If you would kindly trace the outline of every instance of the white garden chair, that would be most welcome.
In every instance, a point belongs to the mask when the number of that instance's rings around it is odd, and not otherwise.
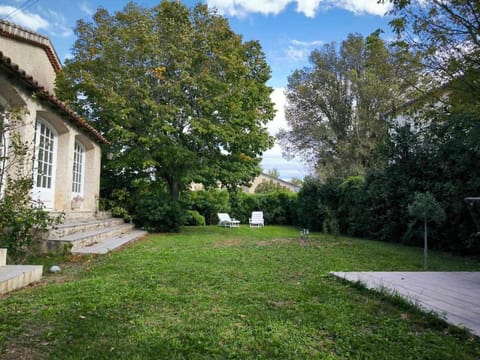
[[[264,223],[263,212],[261,211],[253,211],[250,220],[249,218],[249,223],[250,227],[264,227]]]
[[[219,222],[218,224],[219,226],[232,227],[239,227],[240,221],[230,217],[228,213],[218,213]]]

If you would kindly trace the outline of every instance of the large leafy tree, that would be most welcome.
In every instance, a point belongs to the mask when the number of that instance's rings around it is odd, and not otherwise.
[[[425,67],[425,73],[429,74],[429,80],[437,80],[432,84],[435,86],[447,84],[452,93],[451,98],[458,104],[480,111],[480,103],[478,95],[480,88],[480,2],[476,0],[453,0],[449,1],[439,0],[390,0],[392,7],[391,13],[394,17],[390,24],[398,36],[397,45],[421,54],[422,63]]]
[[[139,178],[167,185],[172,198],[177,199],[183,187],[193,181],[201,182],[207,185],[221,183],[231,187],[247,182],[260,171],[258,166],[262,152],[273,145],[264,125],[273,117],[274,111],[269,96],[272,90],[265,84],[270,77],[270,71],[259,43],[255,41],[243,42],[241,37],[231,30],[227,20],[200,4],[190,9],[178,2],[164,1],[149,10],[130,2],[122,11],[110,14],[103,8],[98,9],[91,22],[80,20],[75,30],[77,38],[73,48],[73,58],[68,60],[57,81],[57,91],[60,97],[66,100],[81,114],[91,121],[111,142],[112,160],[104,162],[103,181],[111,188]]]
[[[316,169],[321,177],[354,175],[363,174],[374,162],[373,151],[387,134],[387,125],[381,114],[406,100],[405,89],[415,82],[410,68],[403,66],[405,58],[410,56],[401,49],[397,52],[388,48],[380,37],[380,30],[366,37],[353,33],[338,47],[333,43],[312,52],[310,58],[311,66],[294,72],[289,78],[286,94],[288,102],[286,110],[286,117],[291,130],[280,132],[279,137],[283,148],[292,154],[299,154]]]

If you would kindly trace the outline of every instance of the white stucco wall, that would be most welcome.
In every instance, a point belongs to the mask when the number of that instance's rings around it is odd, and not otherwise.
[[[44,49],[40,47],[6,37],[0,35],[0,49],[4,54],[4,55],[9,57],[23,70],[34,78],[40,85],[44,87],[52,94],[54,94],[55,79],[56,77],[55,71]]]
[[[250,186],[250,187],[245,189],[245,192],[250,193],[254,193],[257,186],[264,182],[267,182],[272,181],[277,184],[285,188],[290,191],[294,192],[298,192],[298,187],[293,184],[289,183],[285,181],[273,178],[264,174],[261,174],[255,178]]]
[[[67,213],[96,211],[99,192],[100,180],[101,149],[96,138],[91,136],[83,127],[74,123],[47,100],[32,95],[32,89],[20,79],[20,74],[13,74],[6,70],[6,72],[0,71],[0,97],[7,108],[17,107],[23,110],[23,126],[18,130],[23,140],[29,144],[30,152],[24,165],[25,174],[33,177],[34,169],[36,165],[35,152],[35,132],[37,121],[44,121],[57,135],[57,147],[54,155],[56,164],[54,176],[55,187],[51,198],[53,200],[49,210],[56,211],[63,211]],[[54,94],[54,86],[56,75],[55,70],[61,66],[50,41],[47,37],[0,19],[0,51],[29,76],[41,87],[45,88],[50,94]],[[85,163],[83,179],[83,195],[81,201],[72,202],[73,161],[75,141],[80,142],[85,149]],[[9,176],[13,176],[19,170],[14,168],[9,170]],[[35,198],[35,191],[42,191],[33,189],[32,193]]]
[[[58,136],[57,140],[55,182],[53,205],[52,211],[62,211],[66,213],[92,211],[96,211],[100,182],[101,150],[99,145],[82,131],[82,129],[72,124],[52,108],[47,102],[31,96],[31,92],[24,89],[20,83],[13,82],[3,74],[0,74],[0,95],[7,104],[7,107],[20,106],[27,112],[23,115],[23,125],[19,130],[23,140],[30,145],[31,153],[27,158],[33,159],[35,140],[35,125],[40,119],[53,128]],[[85,159],[83,199],[79,208],[72,209],[72,200],[73,196],[72,189],[74,148],[75,140],[79,141],[85,149]],[[30,161],[25,168],[26,172],[33,174],[34,162]],[[11,169],[9,175],[13,177],[16,169]]]

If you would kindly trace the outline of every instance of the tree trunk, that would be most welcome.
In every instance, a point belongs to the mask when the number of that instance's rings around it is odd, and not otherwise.
[[[173,201],[177,201],[179,200],[180,190],[180,182],[173,177],[173,176],[168,175],[166,176],[169,190],[170,197]]]

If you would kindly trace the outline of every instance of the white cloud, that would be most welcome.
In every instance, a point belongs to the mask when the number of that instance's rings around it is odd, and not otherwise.
[[[277,15],[283,11],[290,3],[296,3],[296,11],[303,14],[307,17],[313,18],[318,10],[325,10],[333,7],[340,8],[350,11],[356,14],[369,14],[383,16],[391,6],[388,1],[384,4],[378,4],[376,0],[207,0],[208,6],[217,8],[220,13],[232,16],[245,16],[251,13],[260,13],[266,15]]]
[[[218,9],[220,13],[229,15],[242,17],[250,13],[259,13],[267,15],[270,14],[276,15],[283,11],[291,0],[207,0],[209,7],[214,7]]]
[[[376,0],[337,0],[331,2],[331,6],[334,6],[345,9],[359,15],[362,14],[369,14],[381,16],[385,15],[387,11],[391,8],[391,4],[387,1],[382,4],[378,4]]]
[[[264,172],[270,171],[274,169],[278,170],[281,179],[288,181],[292,180],[294,178],[303,178],[310,173],[309,169],[303,164],[299,160],[295,159],[288,160],[283,157],[283,152],[281,148],[278,144],[275,144],[273,148],[270,149],[263,154],[262,159],[261,166]]]
[[[324,44],[324,42],[320,40],[308,41],[302,41],[293,39],[293,40],[290,41],[292,45],[304,47],[315,47],[320,46]]]
[[[48,14],[50,22],[50,26],[49,28],[52,35],[60,37],[68,37],[74,34],[71,28],[68,24],[68,22],[64,15],[52,10],[48,10]]]
[[[308,59],[312,51],[322,46],[325,42],[320,40],[308,41],[303,41],[294,39],[285,42],[275,50],[269,52],[271,63],[273,67],[280,66],[288,66],[288,69],[295,68],[300,68],[308,65]]]
[[[276,135],[281,128],[287,128],[287,123],[285,117],[285,113],[286,97],[284,93],[284,88],[275,88],[270,97],[274,105],[275,111],[276,109],[276,114],[274,118],[267,126],[268,131],[272,135]]]
[[[264,153],[262,159],[261,166],[264,172],[270,171],[274,169],[278,170],[281,179],[289,181],[293,178],[304,178],[308,174],[308,170],[304,166],[302,163],[295,159],[290,160],[286,160],[282,155],[282,151],[279,145],[275,144],[273,148],[269,150]]]
[[[89,16],[95,15],[94,14],[95,12],[86,1],[83,2],[78,4],[79,7],[82,12]]]
[[[39,15],[23,11],[15,7],[9,6],[0,6],[0,16],[3,18],[7,18],[7,20],[34,31],[38,31],[42,29],[48,29],[49,25],[48,21],[43,18]]]
[[[7,20],[36,32],[44,33],[48,31],[48,35],[51,35],[59,37],[68,37],[74,34],[69,24],[64,15],[58,12],[50,10],[38,10],[42,15],[29,12],[10,6],[0,6],[0,17],[6,18]]]
[[[315,16],[318,7],[321,1],[319,0],[297,0],[297,12],[305,14],[305,16],[312,18]]]
[[[289,62],[297,63],[302,61],[306,59],[310,53],[310,52],[307,48],[301,47],[297,47],[290,45],[285,49],[285,54],[288,61]]]
[[[280,178],[288,181],[294,178],[302,178],[306,176],[309,171],[301,162],[296,159],[287,160],[283,156],[283,152],[280,146],[276,143],[273,148],[270,149],[263,154],[263,159],[261,165],[265,172],[276,169],[280,172]],[[271,135],[276,135],[281,128],[287,129],[288,125],[285,118],[285,111],[286,97],[284,93],[285,88],[275,88],[270,97],[274,105],[276,112],[275,118],[268,124],[267,129]]]
[[[324,44],[324,42],[319,40],[311,41],[310,42],[297,40],[293,39],[295,40],[291,40],[289,44],[285,50],[285,54],[287,58],[288,62],[298,63],[301,62],[305,62],[313,49],[317,48]]]

